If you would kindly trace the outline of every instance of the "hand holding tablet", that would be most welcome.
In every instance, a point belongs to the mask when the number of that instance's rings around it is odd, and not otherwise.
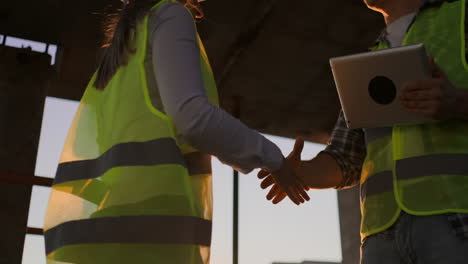
[[[400,90],[404,84],[410,81],[432,77],[427,56],[423,44],[387,49],[334,58],[329,59],[345,118],[350,128],[360,128],[379,127],[403,124],[413,124],[429,122],[434,120],[413,111],[408,111],[397,99]]]

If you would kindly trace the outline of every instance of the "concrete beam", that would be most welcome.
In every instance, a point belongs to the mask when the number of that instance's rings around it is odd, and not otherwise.
[[[355,186],[355,187],[339,191],[338,194],[338,201],[340,220],[342,255],[343,257],[342,264],[358,264],[360,259],[360,222],[361,220],[359,194],[359,186]]]
[[[0,46],[0,106],[0,173],[17,177],[28,177],[34,175],[36,158],[45,98],[50,71],[50,57],[46,54],[36,53],[26,49],[18,49]],[[2,226],[2,239],[0,239],[0,264],[21,264],[32,186],[18,183],[14,184],[10,181],[10,183],[0,182],[0,205],[2,209],[2,217],[0,217],[0,226]]]

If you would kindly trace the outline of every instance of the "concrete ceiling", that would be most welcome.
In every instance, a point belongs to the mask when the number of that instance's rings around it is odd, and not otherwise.
[[[300,135],[313,142],[325,143],[335,122],[339,109],[339,103],[328,61],[330,57],[365,51],[376,37],[383,26],[383,21],[377,13],[368,10],[361,0],[327,0],[323,1],[303,0],[239,0],[235,1],[219,0],[208,0],[202,4],[206,15],[197,25],[211,61],[221,98],[221,106],[231,112],[237,108],[241,120],[251,127],[266,133],[289,137]],[[8,1],[0,6],[0,33],[59,45],[60,50],[56,76],[52,80],[48,95],[65,98],[79,99],[87,82],[94,70],[101,39],[100,21],[105,10],[112,10],[120,5],[119,0],[97,0],[69,1],[55,0],[29,1]]]

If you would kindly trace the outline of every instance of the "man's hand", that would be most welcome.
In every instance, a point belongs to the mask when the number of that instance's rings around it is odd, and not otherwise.
[[[293,150],[285,159],[281,168],[277,171],[270,174],[269,172],[262,170],[258,173],[258,177],[263,180],[261,184],[261,188],[264,189],[272,185],[273,185],[267,196],[268,201],[269,200],[273,199],[273,203],[276,204],[283,200],[287,196],[297,205],[306,201],[310,200],[310,198],[305,191],[308,189],[300,178],[297,172],[301,164],[301,153],[304,145],[304,141],[300,136],[296,140]]]
[[[400,92],[399,99],[402,105],[409,111],[429,117],[434,119],[441,120],[454,118],[455,114],[455,109],[458,102],[457,99],[458,95],[457,90],[448,79],[445,73],[437,66],[432,57],[429,58],[432,78],[413,81],[405,83]]]

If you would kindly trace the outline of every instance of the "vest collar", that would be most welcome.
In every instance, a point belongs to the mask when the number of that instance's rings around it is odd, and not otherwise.
[[[414,17],[412,21],[409,25],[406,30],[407,33],[411,27],[416,19],[419,13],[424,10],[431,7],[435,7],[440,5],[446,2],[454,2],[459,0],[424,0],[423,4],[417,12],[416,16]],[[377,46],[381,43],[385,43],[388,47],[390,44],[387,39],[388,34],[385,27],[381,32],[378,37],[374,42],[372,46],[372,47],[376,47]]]

